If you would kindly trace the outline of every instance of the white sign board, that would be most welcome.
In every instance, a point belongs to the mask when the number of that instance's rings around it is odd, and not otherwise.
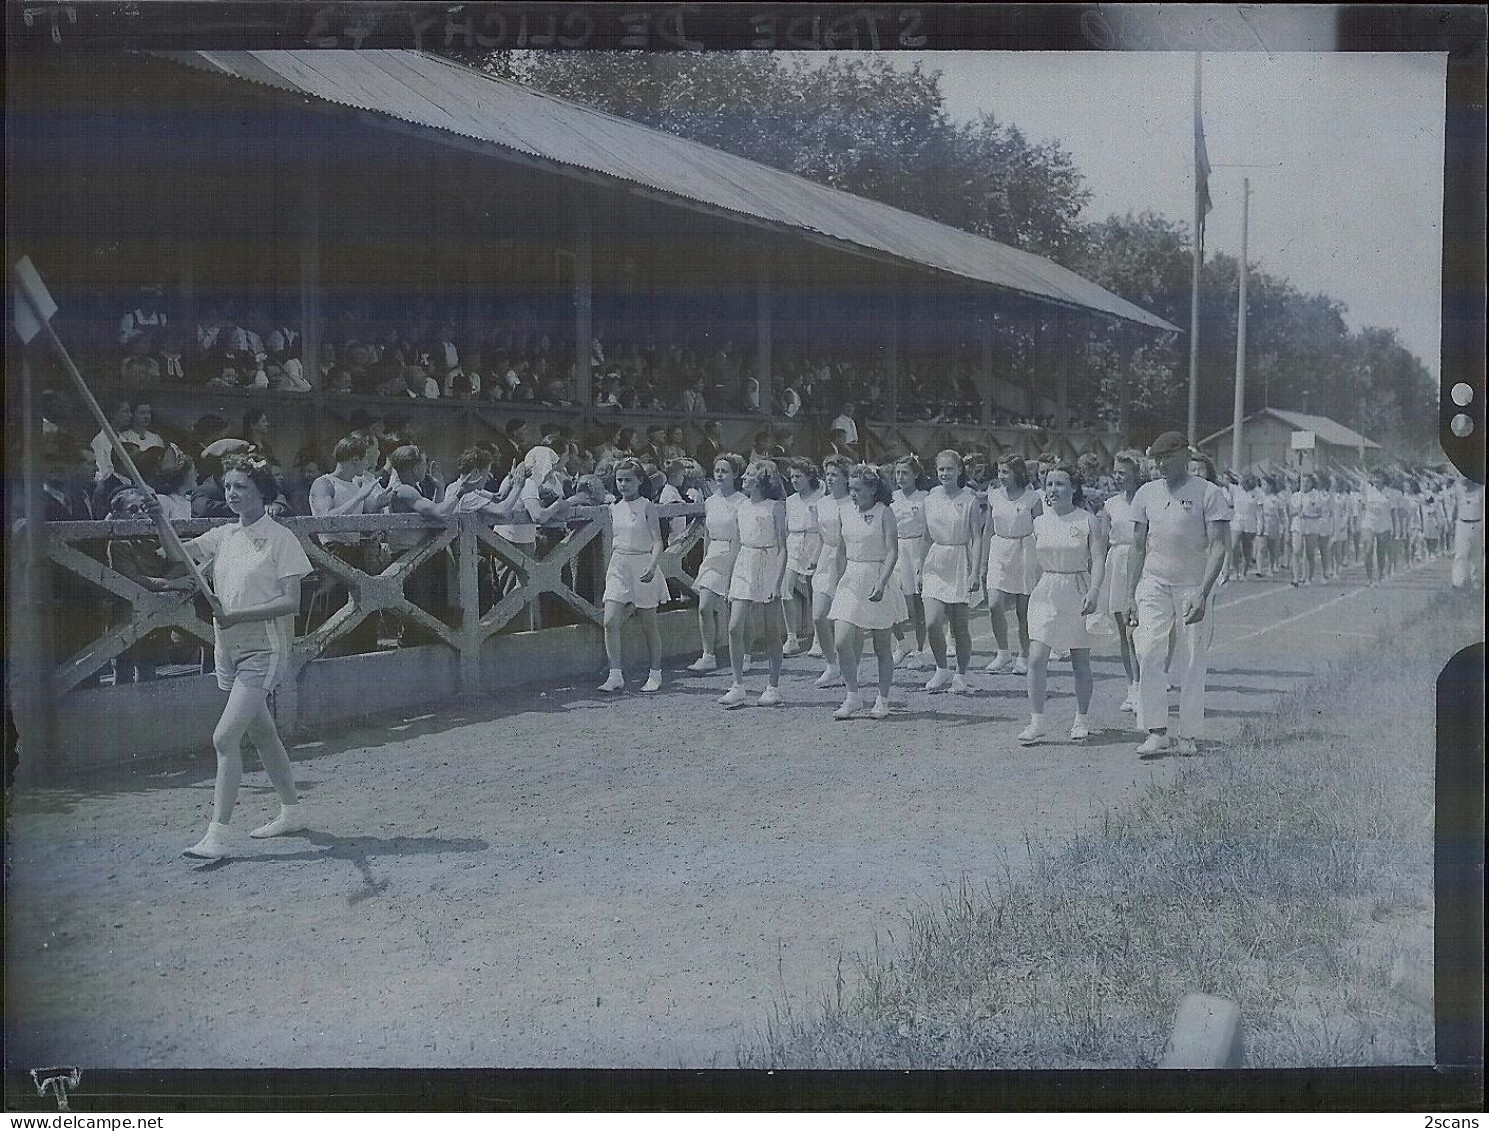
[[[1296,451],[1313,451],[1316,447],[1316,433],[1312,431],[1292,431],[1290,449]]]

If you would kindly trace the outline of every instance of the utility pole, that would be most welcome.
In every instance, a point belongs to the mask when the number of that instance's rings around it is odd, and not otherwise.
[[[1243,213],[1241,254],[1239,268],[1239,288],[1235,380],[1230,470],[1239,472],[1242,460],[1242,429],[1243,425],[1247,328],[1248,235],[1249,219],[1249,177],[1243,180]]]

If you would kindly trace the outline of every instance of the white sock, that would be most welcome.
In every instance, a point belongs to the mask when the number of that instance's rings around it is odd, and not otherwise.
[[[623,669],[613,669],[609,669],[609,676],[613,679],[623,679]]]
[[[662,673],[661,669],[650,669],[648,674],[650,679],[661,681]]]
[[[1076,711],[1074,719],[1075,723],[1082,725],[1087,725],[1087,714],[1079,711]]]
[[[1031,725],[1037,728],[1038,727],[1042,726],[1044,719],[1043,713],[1035,713],[1031,712]]]

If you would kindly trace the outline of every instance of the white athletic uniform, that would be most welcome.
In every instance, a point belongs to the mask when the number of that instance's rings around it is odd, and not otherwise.
[[[614,601],[642,608],[655,608],[669,599],[668,589],[659,567],[650,580],[643,582],[641,578],[647,567],[653,547],[648,515],[651,503],[643,497],[629,502],[622,500],[610,504],[613,546],[607,569],[603,600],[607,602]]]
[[[1089,539],[1093,516],[1082,508],[1076,508],[1062,518],[1049,510],[1034,519],[1034,536],[1041,572],[1028,604],[1029,638],[1057,650],[1089,649],[1091,644],[1082,605],[1090,586],[1091,561]]]
[[[865,630],[887,629],[908,619],[907,606],[900,588],[891,577],[881,600],[875,603],[869,599],[888,554],[887,538],[883,528],[883,516],[887,509],[882,503],[877,503],[866,512],[851,504],[842,509],[842,541],[846,551],[846,564],[835,591],[829,617],[835,621],[845,621]]]
[[[734,567],[739,547],[738,508],[746,499],[742,492],[736,491],[728,497],[718,494],[710,495],[704,503],[705,513],[704,519],[709,541],[708,546],[697,576],[696,589],[710,591],[724,598],[728,597]]]
[[[908,495],[896,489],[890,505],[896,521],[899,541],[899,553],[897,563],[897,575],[902,593],[906,596],[919,596],[921,587],[920,558],[925,547],[927,536],[924,508],[926,493],[918,490]]]
[[[1161,479],[1140,486],[1133,502],[1134,522],[1147,525],[1145,565],[1135,593],[1138,621],[1132,640],[1140,661],[1138,724],[1147,731],[1167,728],[1169,717],[1164,656],[1171,629],[1177,634],[1172,667],[1180,682],[1180,732],[1190,739],[1203,737],[1207,651],[1213,635],[1215,611],[1211,606],[1198,624],[1183,624],[1183,603],[1188,598],[1198,599],[1202,592],[1208,557],[1207,522],[1226,519],[1230,510],[1223,492],[1202,478],[1191,476],[1176,490]]]
[[[822,545],[822,539],[814,505],[822,495],[821,489],[809,495],[791,494],[786,501],[787,529],[787,572],[810,578],[814,571]]]
[[[271,602],[281,593],[283,580],[308,576],[313,568],[295,536],[266,514],[247,527],[237,522],[213,528],[184,544],[195,551],[210,574],[213,591],[228,614]],[[288,666],[295,617],[293,613],[268,620],[239,623],[224,628],[214,624],[215,673],[220,690],[230,691],[236,681],[271,692],[280,684]]]
[[[1460,484],[1455,494],[1457,516],[1454,531],[1453,559],[1451,578],[1453,588],[1461,588],[1466,585],[1479,586],[1483,581],[1482,560],[1484,549],[1483,503],[1484,491],[1481,485],[1465,486]]]
[[[815,570],[812,575],[812,589],[814,598],[821,593],[830,597],[834,592],[839,578],[839,548],[841,544],[843,509],[856,510],[850,495],[846,495],[840,500],[825,494],[813,504],[822,545]]]
[[[775,523],[777,516],[784,514],[784,502],[768,499],[755,503],[746,498],[738,510],[740,545],[733,572],[728,595],[731,600],[744,600],[763,603],[780,594],[775,589],[786,547],[777,539]]]
[[[1132,580],[1130,573],[1135,538],[1133,505],[1122,492],[1107,498],[1103,508],[1108,526],[1108,546],[1102,596],[1099,612],[1122,616],[1131,610],[1132,604],[1130,594]]]
[[[974,492],[962,487],[950,499],[938,488],[928,493],[924,502],[924,519],[930,544],[921,571],[922,596],[946,604],[968,604],[971,572],[975,568],[977,550],[974,540],[979,504]]]
[[[986,577],[987,593],[1001,592],[1016,594],[1030,594],[1038,578],[1038,565],[1033,542],[1033,509],[1039,500],[1032,488],[1025,488],[1018,498],[1010,500],[1004,488],[996,487],[988,491],[988,519],[992,528]]]

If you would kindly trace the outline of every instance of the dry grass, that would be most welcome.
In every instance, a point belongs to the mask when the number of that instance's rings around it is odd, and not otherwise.
[[[1249,1066],[1431,1063],[1432,1018],[1389,993],[1391,964],[1402,954],[1431,965],[1434,678],[1447,658],[1481,633],[1456,604],[1440,599],[1420,620],[1313,681],[1222,751],[1182,764],[1166,782],[1153,781],[1133,804],[1105,814],[1098,827],[1057,845],[1028,844],[1027,857],[995,886],[947,888],[905,924],[900,941],[886,936],[809,1009],[783,1001],[739,1058],[741,1066],[784,1068],[1031,1068],[1152,1066],[1160,1059],[1178,998],[1194,990],[1230,997],[1241,1005]]]

